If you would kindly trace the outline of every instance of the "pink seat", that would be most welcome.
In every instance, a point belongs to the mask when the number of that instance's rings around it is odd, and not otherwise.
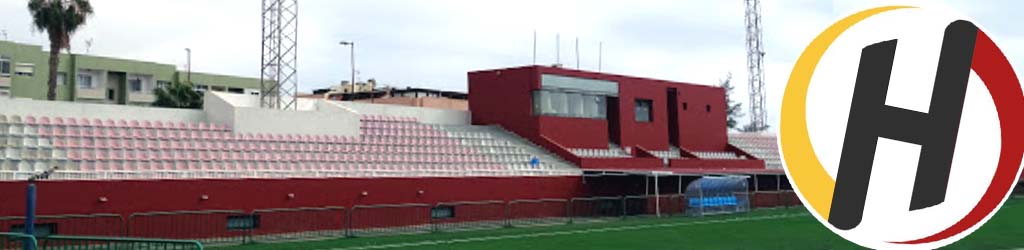
[[[151,125],[153,129],[158,130],[163,130],[168,129],[168,127],[164,122],[160,121],[152,121]]]

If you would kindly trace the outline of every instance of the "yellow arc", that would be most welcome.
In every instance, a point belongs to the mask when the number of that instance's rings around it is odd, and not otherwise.
[[[806,113],[806,101],[809,84],[818,63],[825,52],[840,35],[852,26],[870,17],[886,11],[909,8],[914,6],[883,6],[862,11],[849,16],[837,22],[816,37],[812,42],[803,52],[794,67],[784,93],[780,126],[780,141],[790,177],[812,209],[824,219],[828,221],[830,211],[835,182],[822,165],[815,154],[808,135]]]

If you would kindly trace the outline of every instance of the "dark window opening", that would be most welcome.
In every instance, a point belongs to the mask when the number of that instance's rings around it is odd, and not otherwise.
[[[635,99],[635,121],[640,122],[651,122],[653,119],[653,101],[648,99]]]
[[[226,226],[228,230],[243,230],[256,229],[260,227],[260,215],[233,215],[227,217],[227,221]]]
[[[443,219],[454,218],[455,216],[455,211],[453,206],[438,206],[431,209],[431,217],[434,219]]]
[[[9,77],[11,73],[11,65],[10,58],[2,56],[0,56],[0,76],[2,76]]]
[[[706,112],[711,112],[711,107],[710,105],[706,105]]]
[[[687,110],[688,110],[688,103],[684,102],[683,101],[682,107],[684,111]]]
[[[35,225],[34,236],[39,237],[46,237],[52,235],[57,235],[57,223],[37,223]],[[10,226],[10,232],[15,233],[24,233],[25,229],[25,224],[16,224]]]

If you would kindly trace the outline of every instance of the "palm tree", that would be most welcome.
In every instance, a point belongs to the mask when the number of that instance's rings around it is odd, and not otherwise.
[[[174,108],[197,109],[201,109],[203,105],[203,98],[201,94],[193,89],[192,84],[187,82],[181,83],[176,82],[162,88],[158,88],[153,91],[156,96],[156,99],[152,105],[158,107]]]
[[[28,8],[33,18],[33,26],[39,31],[44,31],[48,34],[50,45],[49,71],[47,100],[56,100],[56,84],[57,68],[59,64],[59,53],[61,49],[69,48],[70,40],[71,35],[86,23],[86,19],[93,14],[92,6],[88,0],[29,0]]]

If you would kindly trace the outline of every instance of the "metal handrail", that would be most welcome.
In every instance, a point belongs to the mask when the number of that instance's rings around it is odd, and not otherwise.
[[[185,244],[194,246],[198,250],[204,250],[203,245],[199,241],[191,240],[177,240],[163,239],[141,238],[119,237],[100,237],[78,236],[51,235],[53,236],[42,237],[42,239],[66,240],[79,241],[94,241],[113,242],[136,243],[146,243],[169,244]]]
[[[28,240],[28,241],[31,245],[31,249],[38,249],[39,244],[37,239],[35,236],[21,233],[14,233],[0,232],[0,236],[5,237],[17,238],[23,240]]]

